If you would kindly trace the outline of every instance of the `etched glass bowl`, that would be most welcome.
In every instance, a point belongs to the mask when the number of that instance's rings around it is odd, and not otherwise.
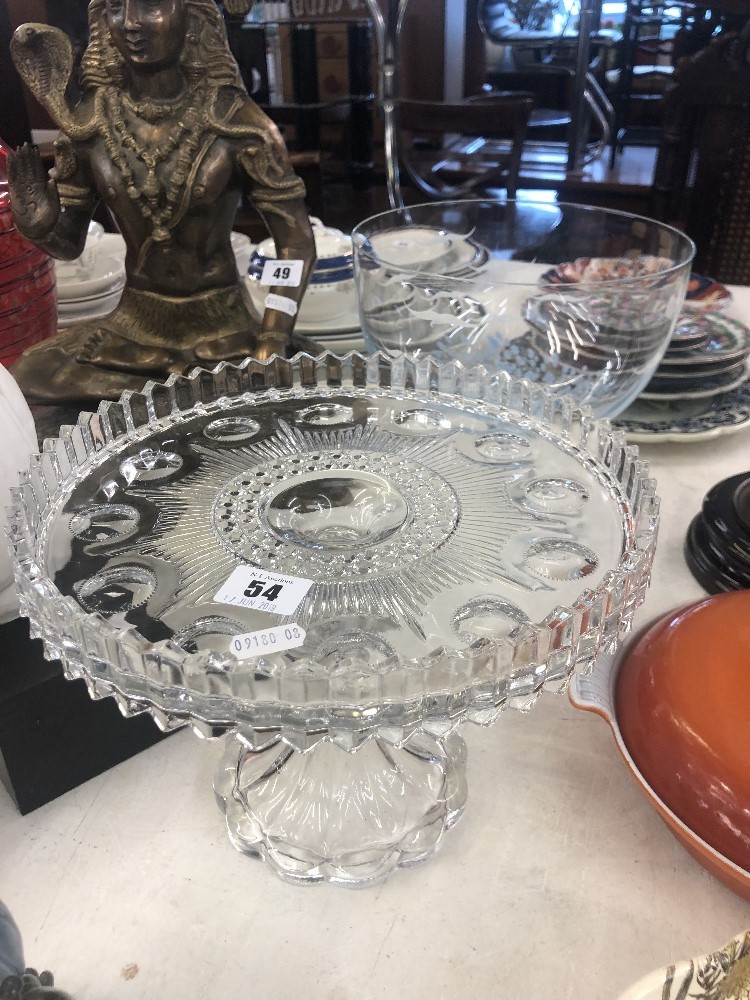
[[[587,671],[601,649],[613,649],[644,596],[655,543],[658,505],[645,465],[624,438],[540,385],[513,381],[506,375],[398,357],[323,354],[198,370],[103,404],[48,442],[13,494],[12,543],[21,604],[49,657],[60,657],[69,677],[83,677],[94,697],[114,695],[125,714],[149,711],[164,728],[188,722],[204,737],[233,733],[216,785],[234,845],[269,861],[284,878],[303,881],[368,882],[431,854],[464,807],[464,745],[456,731],[464,719],[488,725],[506,708],[530,709],[543,689],[563,691],[573,670]]]
[[[360,223],[352,232],[361,323],[367,349],[434,357],[439,362],[458,361],[538,381],[572,397],[578,405],[588,404],[597,416],[615,417],[646,387],[666,349],[685,296],[694,246],[686,235],[659,222],[626,213],[585,206],[527,200],[464,200],[429,203],[380,213]]]

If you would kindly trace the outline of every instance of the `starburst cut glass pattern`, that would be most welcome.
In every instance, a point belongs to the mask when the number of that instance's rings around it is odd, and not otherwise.
[[[201,369],[103,405],[46,444],[14,495],[13,544],[22,608],[50,657],[60,657],[69,677],[83,677],[94,697],[114,695],[126,714],[148,710],[164,728],[188,722],[202,735],[236,734],[217,783],[235,845],[271,860],[283,876],[300,880],[367,881],[430,853],[464,806],[463,743],[454,731],[463,718],[487,725],[505,708],[530,709],[542,689],[563,690],[573,669],[588,670],[600,650],[613,648],[644,596],[655,543],[658,504],[645,465],[619,435],[541,387],[476,369],[396,358],[327,355]],[[306,794],[329,819],[326,834],[303,834]],[[337,811],[332,790],[337,772],[349,795],[347,810]],[[378,803],[368,838],[358,802]],[[231,589],[241,567],[249,569],[242,589]],[[407,795],[415,808],[394,808]]]

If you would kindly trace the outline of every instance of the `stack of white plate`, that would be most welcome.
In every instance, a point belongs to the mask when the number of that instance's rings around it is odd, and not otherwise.
[[[125,244],[121,235],[104,233],[98,224],[91,223],[83,254],[74,261],[56,261],[56,269],[58,308],[58,328],[65,328],[77,323],[107,315],[117,306],[125,283]]]

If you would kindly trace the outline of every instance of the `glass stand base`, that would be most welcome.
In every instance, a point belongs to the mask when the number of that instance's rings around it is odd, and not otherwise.
[[[419,731],[399,748],[375,737],[349,752],[326,738],[304,753],[294,749],[281,738],[262,750],[250,750],[239,736],[229,738],[213,787],[225,814],[230,840],[238,850],[267,861],[283,880],[295,882],[329,882],[342,885],[368,885],[381,880],[397,867],[411,866],[435,853],[445,831],[459,819],[467,797],[465,741],[455,734],[440,740]]]

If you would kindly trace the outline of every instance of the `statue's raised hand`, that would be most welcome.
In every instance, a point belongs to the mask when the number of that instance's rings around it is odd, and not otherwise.
[[[12,210],[17,227],[22,234],[31,241],[40,241],[49,236],[58,220],[60,213],[60,203],[55,181],[50,178],[44,167],[40,153],[36,146],[25,143],[14,153],[8,155],[8,179]]]
[[[56,988],[54,984],[54,978],[51,972],[43,971],[40,975],[34,968],[27,968],[23,976],[10,976],[4,979],[0,985],[0,1000],[72,1000],[69,994]]]

